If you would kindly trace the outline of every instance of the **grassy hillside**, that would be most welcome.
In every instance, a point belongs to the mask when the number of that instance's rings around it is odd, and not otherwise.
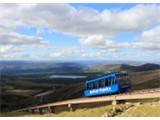
[[[114,117],[118,116],[122,117],[140,117],[138,116],[145,117],[160,117],[160,102],[157,100],[159,99],[151,99],[149,100],[131,101],[130,102],[126,104],[124,103],[120,103],[116,105],[115,109],[112,108],[114,107],[107,102],[105,103],[104,103],[84,104],[75,106],[76,109],[72,112],[70,112],[68,108],[64,106],[65,107],[58,107],[54,110],[56,110],[54,114],[52,113],[48,113],[41,115],[37,113],[18,112],[14,112],[4,113],[0,115],[3,116],[23,116],[42,117]]]
[[[130,78],[132,82],[132,84],[133,90],[142,89],[155,88],[160,87],[160,70],[154,70],[150,71],[147,71],[132,73],[129,74]]]
[[[118,64],[108,64],[110,65],[103,64],[84,66],[85,65],[74,63],[63,63],[57,64],[47,63],[43,64],[39,63],[25,63],[27,64],[22,63],[18,64],[17,61],[15,65],[9,63],[5,63],[5,70],[11,69],[5,74],[2,74],[0,83],[2,92],[1,95],[2,98],[1,103],[1,111],[9,111],[21,108],[32,105],[42,104],[50,102],[82,97],[83,93],[83,90],[85,86],[85,81],[90,79],[95,78],[109,71],[119,71],[123,70],[122,65]],[[156,65],[149,64],[146,70],[137,72],[131,70],[136,68],[132,66],[127,67],[131,81],[133,86],[133,90],[153,88],[160,87],[160,71],[155,67]],[[50,78],[50,75],[56,74],[59,73],[69,75],[83,75],[87,78],[79,79],[70,79],[60,78],[62,79],[54,78]],[[137,66],[136,69],[140,68],[140,71],[142,67],[147,65],[143,65],[141,66]],[[13,74],[7,74],[11,72]]]
[[[98,72],[105,73],[115,71],[113,72],[117,71],[120,71],[121,69],[121,65],[119,64],[108,64],[110,65],[104,64],[99,65],[93,66],[88,68],[87,70],[93,72]]]
[[[152,103],[154,104],[145,104],[137,106],[135,106],[131,108],[125,112],[118,116],[123,117],[160,117],[160,104]]]
[[[121,69],[129,72],[131,71],[132,72],[136,72],[147,71],[160,69],[160,65],[156,64],[146,63],[148,64],[144,64],[139,66],[128,65],[124,64],[121,65]]]

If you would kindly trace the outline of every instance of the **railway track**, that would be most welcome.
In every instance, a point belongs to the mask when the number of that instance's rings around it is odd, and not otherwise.
[[[84,97],[75,99],[71,99],[57,102],[50,103],[42,105],[35,106],[22,109],[16,111],[29,111],[33,112],[34,110],[38,110],[41,114],[42,112],[42,110],[47,108],[48,110],[53,112],[55,108],[56,107],[60,106],[64,106],[67,105],[70,109],[71,112],[72,110],[74,105],[78,104],[91,103],[101,102],[112,101],[112,103],[116,101],[122,100],[126,100],[141,99],[158,98],[160,98],[160,88],[157,88],[153,89],[146,89],[134,91],[125,93],[110,95],[105,96],[89,97]]]
[[[160,88],[154,88],[152,89],[145,89],[132,91],[123,93],[120,93],[120,95],[132,94],[143,93],[149,93],[160,92]]]

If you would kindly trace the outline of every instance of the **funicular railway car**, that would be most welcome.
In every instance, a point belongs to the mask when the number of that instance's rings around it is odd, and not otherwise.
[[[116,93],[119,93],[127,91],[131,89],[131,83],[128,77],[128,74],[125,72],[119,72],[121,73],[115,72],[110,73],[106,74],[101,77],[91,80],[87,80],[86,82],[86,86],[84,92],[84,96],[92,96],[105,95],[109,94],[108,95]]]

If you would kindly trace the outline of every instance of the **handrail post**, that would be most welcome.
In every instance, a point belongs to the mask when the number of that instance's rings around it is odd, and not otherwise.
[[[69,107],[70,112],[73,112],[73,105],[72,104],[68,104],[68,109]]]
[[[39,114],[43,114],[43,109],[41,108],[39,108]]]
[[[117,102],[116,97],[115,95],[114,98],[112,102],[113,107],[113,111],[117,110],[116,109]]]
[[[48,107],[49,112],[51,113],[55,113],[55,107]]]

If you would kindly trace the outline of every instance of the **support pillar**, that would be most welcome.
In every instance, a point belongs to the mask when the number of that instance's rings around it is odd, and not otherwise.
[[[25,109],[27,110],[24,110],[24,112],[29,112],[29,109]]]
[[[112,103],[112,105],[117,105],[117,101],[115,100],[113,100]]]
[[[34,113],[35,113],[34,109],[31,109],[31,112]]]
[[[116,110],[117,100],[116,101],[116,96],[114,96],[114,98],[112,102],[113,110],[114,112]]]
[[[43,109],[41,108],[39,108],[39,114],[43,114]]]
[[[27,111],[31,113],[33,111],[31,109],[27,109],[29,110]]]
[[[55,113],[55,107],[48,107],[49,114],[50,113]]]
[[[73,106],[72,104],[68,104],[69,111],[72,112],[74,111]]]

